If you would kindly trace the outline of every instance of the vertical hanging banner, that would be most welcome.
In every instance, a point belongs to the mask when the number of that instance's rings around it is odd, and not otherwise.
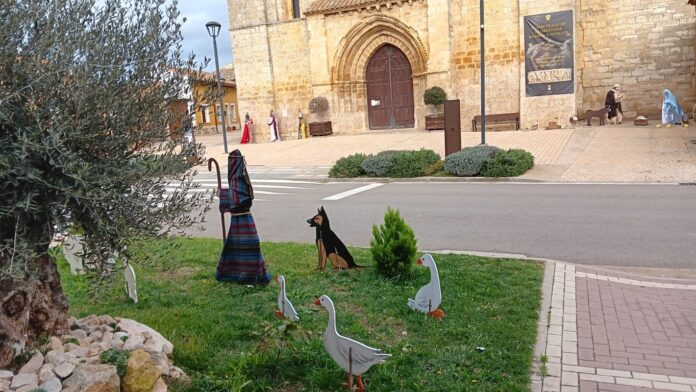
[[[572,10],[544,14],[524,16],[525,52],[525,66],[526,96],[539,96],[563,94],[574,94],[574,27]]]

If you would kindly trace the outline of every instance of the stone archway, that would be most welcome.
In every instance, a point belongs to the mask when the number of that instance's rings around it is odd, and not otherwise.
[[[416,30],[410,27],[397,19],[384,15],[373,15],[363,19],[348,32],[341,40],[334,55],[331,67],[331,89],[333,90],[334,110],[355,121],[361,122],[362,125],[352,124],[360,129],[369,129],[369,122],[366,81],[366,72],[369,61],[378,50],[386,45],[392,45],[400,50],[411,67],[413,88],[418,94],[424,85],[427,69],[428,53]],[[418,126],[417,119],[414,126]],[[421,109],[416,107],[416,112]]]
[[[402,51],[411,65],[414,77],[427,71],[428,53],[418,35],[417,31],[395,18],[383,15],[376,15],[364,19],[362,22],[352,28],[340,42],[334,58],[332,70],[332,83],[364,82],[365,72],[368,62],[377,50],[387,44],[393,45]]]

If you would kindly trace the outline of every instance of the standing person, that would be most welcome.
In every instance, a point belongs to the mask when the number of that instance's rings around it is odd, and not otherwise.
[[[622,87],[618,84],[617,84],[613,86],[613,90],[615,91],[615,100],[617,108],[616,118],[617,120],[617,124],[622,124],[623,117],[622,105],[622,101],[624,97],[624,93],[621,88]]]
[[[617,115],[617,111],[618,105],[616,99],[616,87],[619,85],[614,85],[609,91],[606,96],[605,101],[605,107],[609,109],[608,116],[609,122],[614,125]]]
[[[245,122],[243,130],[241,137],[240,143],[243,144],[251,143],[251,128],[253,124],[253,120],[250,116],[248,112],[247,112],[245,116]]]
[[[307,138],[307,134],[306,123],[304,119],[303,114],[300,110],[299,112],[298,117],[298,134],[297,138],[300,139],[305,139]]]
[[[277,121],[274,115],[274,111],[272,110],[271,109],[268,121],[270,140],[271,142],[280,141],[280,139],[278,129]]]
[[[688,117],[686,114],[678,104],[676,97],[672,94],[670,90],[666,89],[663,92],[662,119],[661,124],[656,125],[659,129],[664,123],[668,129],[672,124],[679,125],[683,125],[684,127],[688,127],[687,121]]]

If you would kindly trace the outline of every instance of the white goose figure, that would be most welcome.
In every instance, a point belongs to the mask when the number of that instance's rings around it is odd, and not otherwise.
[[[372,348],[352,339],[342,336],[337,332],[336,323],[335,307],[331,299],[327,295],[323,295],[315,301],[315,304],[324,306],[327,310],[329,314],[327,328],[323,335],[323,343],[326,351],[337,364],[347,373],[348,379],[348,387],[352,389],[353,374],[356,377],[358,385],[357,391],[364,391],[364,384],[361,376],[375,364],[382,363],[392,355],[384,353],[380,349]]]
[[[418,290],[415,299],[408,299],[408,306],[412,309],[424,313],[437,319],[442,319],[445,315],[443,311],[437,307],[440,306],[442,299],[439,276],[436,264],[434,260],[430,254],[425,254],[420,258],[418,259],[417,264],[421,265],[425,265],[429,267],[431,275],[431,279],[429,283]]]
[[[277,302],[278,308],[276,311],[276,315],[281,318],[287,318],[296,322],[300,320],[297,314],[295,309],[292,304],[287,298],[286,293],[285,279],[283,275],[276,275],[276,281],[280,284],[280,289]]]

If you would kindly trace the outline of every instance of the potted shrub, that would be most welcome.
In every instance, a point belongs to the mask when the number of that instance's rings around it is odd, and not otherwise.
[[[447,99],[445,91],[441,88],[437,86],[433,86],[425,91],[424,96],[424,103],[427,105],[432,106],[435,113],[425,116],[425,130],[444,130],[444,114],[441,109],[442,105]]]
[[[328,101],[325,97],[319,96],[309,101],[309,111],[314,115],[314,119],[318,120],[308,124],[310,136],[315,136],[332,135],[332,130],[331,121],[326,121],[326,115],[328,111]]]

